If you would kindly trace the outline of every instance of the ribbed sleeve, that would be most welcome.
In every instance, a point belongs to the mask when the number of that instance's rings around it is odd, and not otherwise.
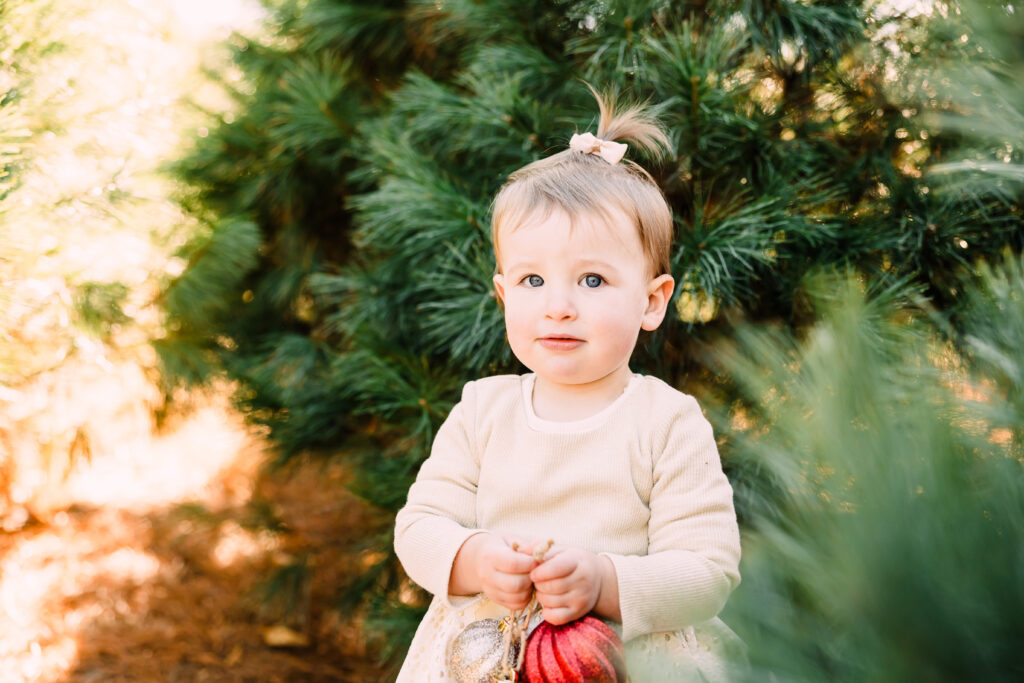
[[[679,629],[714,617],[724,605],[729,594],[739,581],[738,567],[740,552],[739,536],[729,483],[722,470],[711,428],[693,399],[687,396],[678,402],[680,407],[653,425],[653,483],[650,498],[649,543],[647,556],[609,556],[615,566],[618,578],[624,640],[646,633]]]
[[[410,488],[407,501],[396,517],[395,550],[408,575],[418,584],[433,594],[447,599],[451,569],[459,549],[468,538],[479,531],[476,527],[476,503],[479,462],[473,446],[473,384],[467,384],[463,390],[462,401],[455,406],[436,434],[430,456],[423,464],[415,482]]]

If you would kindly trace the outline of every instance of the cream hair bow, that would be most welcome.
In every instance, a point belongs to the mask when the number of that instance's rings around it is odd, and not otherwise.
[[[617,164],[623,157],[627,149],[627,144],[599,139],[589,132],[582,134],[573,134],[569,145],[570,149],[588,154],[597,154],[610,164]]]

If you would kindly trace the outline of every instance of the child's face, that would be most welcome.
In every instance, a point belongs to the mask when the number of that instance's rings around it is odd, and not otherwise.
[[[516,358],[545,381],[561,385],[579,385],[600,382],[620,382],[629,375],[628,362],[641,328],[653,331],[661,322],[674,284],[670,275],[650,277],[638,234],[628,217],[615,210],[611,224],[596,216],[579,216],[572,226],[568,214],[557,209],[544,221],[527,222],[514,230],[504,229],[500,235],[500,273],[494,277],[495,288],[504,305],[508,338]]]

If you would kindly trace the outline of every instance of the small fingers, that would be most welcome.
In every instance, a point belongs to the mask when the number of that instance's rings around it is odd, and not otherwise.
[[[575,573],[567,577],[534,583],[538,600],[544,610],[545,618],[553,624],[561,624],[584,615],[592,609],[596,603],[599,596],[598,590],[586,580],[585,576]]]
[[[522,554],[530,555],[537,544],[537,542],[516,534],[505,533],[501,535],[501,538],[509,548]]]
[[[534,585],[539,594],[554,596],[568,594],[573,588],[573,582],[567,577],[541,581],[534,581]]]
[[[532,594],[497,592],[485,591],[488,597],[494,602],[511,610],[517,610],[522,609],[528,605]]]
[[[592,607],[590,596],[584,592],[578,590],[555,593],[546,592],[538,588],[536,593],[539,602],[544,609],[569,608],[584,613],[588,611]]]
[[[493,571],[481,577],[484,591],[494,602],[513,610],[521,609],[529,603],[533,590],[533,585],[529,578],[528,574],[510,574],[498,571]]]
[[[497,572],[490,576],[489,582],[494,589],[500,591],[507,593],[524,594],[528,595],[533,585],[527,574],[510,574],[502,572]]]
[[[544,619],[548,622],[554,625],[562,625],[570,622],[580,617],[584,616],[585,612],[572,607],[554,607],[552,608],[544,607],[543,612]]]
[[[498,571],[515,574],[528,574],[531,569],[537,566],[537,561],[528,555],[516,552],[500,541],[485,548],[480,554],[478,561],[477,570],[481,573]]]
[[[563,553],[547,559],[531,571],[531,579],[536,583],[563,578],[569,576],[576,570],[578,563],[569,553]]]
[[[498,571],[510,574],[528,574],[538,563],[529,555],[514,551],[510,548],[497,548],[488,553],[487,560],[489,566]]]

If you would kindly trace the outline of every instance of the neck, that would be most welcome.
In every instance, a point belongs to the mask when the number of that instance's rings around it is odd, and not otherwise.
[[[625,365],[613,373],[596,381],[583,384],[561,384],[549,381],[538,375],[534,384],[532,400],[534,412],[541,419],[566,422],[584,419],[598,413],[616,400],[623,392],[629,383],[632,374]]]

